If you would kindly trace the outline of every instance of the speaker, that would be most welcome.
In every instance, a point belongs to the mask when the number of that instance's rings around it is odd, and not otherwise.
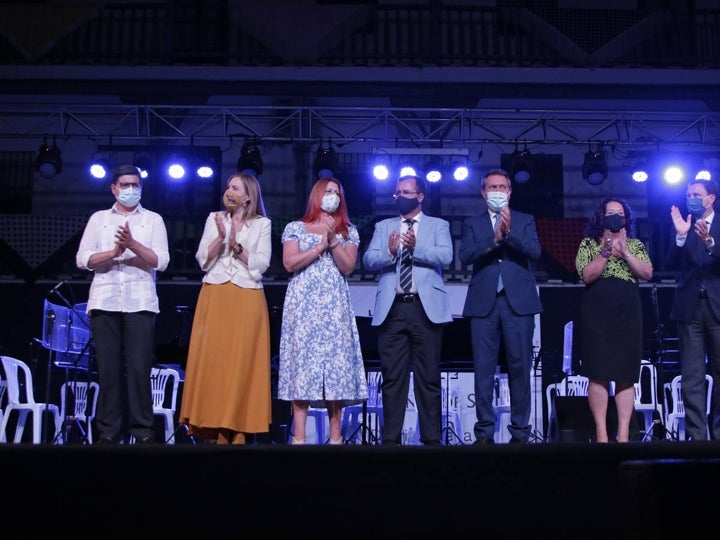
[[[557,442],[591,442],[595,440],[595,426],[587,396],[556,396],[554,400],[555,418],[554,432],[557,436],[553,439]],[[614,438],[617,431],[617,412],[614,400],[612,396],[608,400],[607,417],[607,428],[610,440]],[[638,433],[638,425],[636,414],[632,414],[630,424],[630,440],[633,440]]]

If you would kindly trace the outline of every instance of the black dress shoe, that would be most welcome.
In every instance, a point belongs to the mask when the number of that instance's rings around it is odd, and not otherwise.
[[[473,444],[476,445],[494,445],[495,443],[494,438],[492,437],[480,437],[482,438],[476,440]]]
[[[139,444],[144,444],[153,443],[155,442],[153,438],[154,437],[146,436],[144,437],[136,438],[136,442]]]
[[[397,441],[385,440],[383,440],[381,444],[383,446],[401,446],[401,443]]]
[[[519,437],[512,437],[509,442],[509,444],[525,445],[529,443],[527,438]]]
[[[113,438],[108,436],[104,437],[102,437],[97,440],[96,440],[95,444],[112,444],[115,442]]]

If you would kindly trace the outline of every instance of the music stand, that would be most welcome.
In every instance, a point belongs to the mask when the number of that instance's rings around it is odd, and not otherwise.
[[[666,413],[666,408],[665,397],[662,385],[662,381],[664,381],[664,342],[665,338],[664,331],[664,326],[661,320],[657,290],[657,285],[653,283],[650,295],[656,324],[656,328],[653,332],[656,347],[655,354],[653,359],[656,372],[656,385],[655,392],[660,410],[658,417],[653,420],[653,428],[652,439],[658,439],[663,440],[668,437],[668,432],[663,420]],[[648,436],[647,433],[643,437],[644,442]]]
[[[83,309],[87,304],[73,304],[58,291],[65,282],[61,282],[60,286],[56,286],[47,297],[57,296],[65,305],[54,304],[46,298],[44,302],[42,344],[49,351],[48,358],[45,402],[49,404],[50,394],[52,364],[65,368],[65,382],[69,382],[69,369],[75,369],[75,382],[77,382],[77,372],[81,359],[88,356],[88,371],[89,367],[90,324],[88,316]],[[82,443],[88,444],[87,435],[85,430],[77,419],[70,421],[68,411],[75,409],[69,406],[70,400],[66,399],[66,418],[64,419],[62,431],[54,436],[51,442],[56,440],[59,436],[63,436],[64,442],[68,442],[70,432],[74,423],[80,433]],[[63,353],[66,358],[72,355],[77,357],[72,361],[60,362],[57,358],[58,353]]]
[[[369,411],[368,406],[368,402],[370,399],[374,401],[373,409],[376,415],[380,413],[382,405],[378,403],[380,399],[380,390],[382,378],[379,371],[371,372],[368,368],[368,362],[365,360],[365,369],[366,379],[370,383],[371,373],[373,379],[372,384],[368,384],[370,394],[368,399],[363,401],[361,405],[361,416],[357,426],[351,434],[345,438],[345,444],[355,439],[359,431],[361,435],[361,445],[378,444],[378,438],[368,424]]]

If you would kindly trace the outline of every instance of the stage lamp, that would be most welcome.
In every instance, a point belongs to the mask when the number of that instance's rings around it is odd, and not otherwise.
[[[676,165],[674,165],[666,168],[663,174],[663,178],[665,182],[669,185],[677,185],[683,182],[685,177],[685,173],[681,167]]]
[[[712,175],[710,171],[705,169],[702,170],[699,170],[695,176],[696,181],[697,180],[710,180],[712,179]]]
[[[589,184],[595,186],[599,185],[607,178],[608,172],[605,154],[601,147],[594,150],[591,149],[586,152],[582,168],[582,176]]]
[[[313,171],[317,179],[318,178],[333,178],[338,168],[338,160],[335,150],[331,147],[323,148],[322,146],[317,150],[313,164]]]
[[[460,162],[454,162],[451,167],[452,173],[454,180],[458,181],[462,181],[466,180],[469,176],[469,169],[466,163]]]
[[[257,143],[248,141],[243,144],[237,163],[237,170],[242,173],[257,177],[263,173],[263,162],[260,150],[259,149]]]
[[[106,159],[102,158],[100,159],[94,159],[89,168],[90,175],[94,178],[99,180],[104,179],[110,174],[111,168],[110,162]]]
[[[384,162],[380,163],[376,163],[373,167],[373,177],[377,180],[383,181],[388,179],[390,172],[388,165]]]
[[[398,178],[400,178],[408,176],[413,176],[417,177],[418,175],[414,166],[408,164],[406,165],[402,165],[399,172]]]
[[[133,163],[136,167],[140,173],[141,179],[146,180],[150,175],[152,168],[153,163],[152,156],[149,152],[139,152],[134,155]]]
[[[433,183],[437,183],[442,179],[443,175],[443,162],[441,158],[431,158],[427,163],[425,169],[425,178],[428,182]]]
[[[196,173],[200,179],[211,179],[214,175],[214,171],[212,167],[207,165],[201,165],[196,169]]]
[[[638,183],[642,183],[647,181],[649,177],[648,173],[644,170],[637,169],[632,172],[631,177],[633,181]]]
[[[198,155],[196,162],[195,173],[200,180],[208,180],[214,177],[216,172],[213,160],[208,157],[202,155]]]
[[[510,171],[508,171],[511,177],[512,181],[521,184],[528,182],[531,178],[533,173],[533,165],[531,153],[527,148],[521,151],[516,147],[510,158]]]
[[[182,158],[175,156],[171,156],[166,166],[166,170],[168,177],[172,180],[179,181],[185,179],[188,171],[188,166],[186,160]]]
[[[646,182],[649,178],[649,174],[646,168],[646,158],[644,154],[632,154],[628,156],[628,162],[630,175],[633,181],[637,183],[641,183]]]
[[[62,161],[60,149],[54,144],[51,146],[45,142],[40,145],[35,161],[35,170],[42,178],[51,179],[61,172],[62,168]]]

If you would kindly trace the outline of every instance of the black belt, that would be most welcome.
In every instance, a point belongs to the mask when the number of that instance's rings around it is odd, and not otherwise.
[[[496,296],[505,296],[506,294],[506,292],[504,288],[498,292]]]
[[[707,290],[704,288],[700,288],[698,291],[698,297],[701,298],[708,298]]]
[[[417,294],[409,293],[403,293],[405,294],[400,294],[396,295],[395,300],[401,302],[406,303],[410,303],[415,302],[419,300],[419,296]]]

